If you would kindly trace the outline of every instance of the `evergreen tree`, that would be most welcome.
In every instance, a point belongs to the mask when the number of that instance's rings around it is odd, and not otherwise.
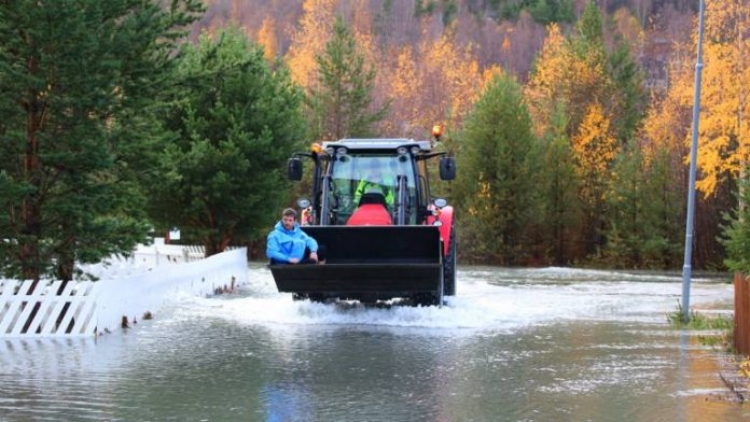
[[[640,266],[642,258],[641,244],[644,240],[645,212],[645,177],[643,158],[638,149],[631,148],[619,154],[614,165],[615,182],[607,199],[609,214],[609,224],[606,234],[607,242],[603,252],[604,260],[614,267],[629,268],[636,268]]]
[[[750,274],[750,207],[744,206],[738,208],[731,213],[724,215],[727,222],[723,227],[721,242],[726,249],[726,258],[724,261],[725,265],[731,270],[745,274]],[[739,182],[741,195],[740,202],[744,204],[750,204],[750,179],[747,177]],[[750,174],[746,169],[744,173],[746,175]]]
[[[539,200],[540,212],[536,214],[536,233],[538,248],[538,261],[550,259],[554,265],[568,265],[576,254],[571,240],[580,229],[581,211],[581,204],[578,196],[580,181],[576,174],[576,163],[570,140],[566,134],[567,120],[564,103],[559,102],[551,117],[551,124],[542,140],[544,145],[539,172]]]
[[[457,204],[461,208],[462,232],[464,237],[473,239],[472,243],[465,242],[463,251],[470,260],[475,260],[510,265],[521,263],[530,249],[526,234],[534,212],[536,189],[535,172],[532,166],[536,163],[534,138],[531,131],[531,122],[527,108],[524,104],[519,84],[513,78],[503,75],[496,75],[489,83],[485,91],[468,117],[461,137],[462,145],[459,165],[462,169],[455,192]]]
[[[603,29],[601,13],[595,1],[589,1],[584,10],[579,21],[576,26],[579,34],[579,38],[589,45],[601,45],[603,42]]]
[[[151,187],[151,217],[165,227],[178,226],[191,238],[205,244],[207,256],[221,252],[231,243],[253,240],[265,235],[286,200],[285,163],[304,133],[304,123],[301,113],[302,91],[292,83],[289,73],[280,64],[277,71],[271,71],[261,46],[251,43],[236,28],[217,33],[215,41],[205,34],[201,36],[197,46],[187,45],[176,77],[183,88],[163,117],[165,127],[174,135],[160,159],[160,173],[166,175],[163,180]]]
[[[554,21],[554,12],[552,8],[547,0],[535,0],[530,6],[530,11],[531,15],[536,22],[540,23],[545,25]]]
[[[311,124],[311,138],[316,139],[336,140],[347,137],[366,137],[374,135],[374,125],[383,119],[387,113],[388,104],[378,107],[374,106],[372,96],[376,74],[375,68],[366,65],[364,56],[358,52],[356,42],[341,18],[337,17],[334,26],[334,32],[331,39],[326,44],[324,53],[316,57],[318,68],[318,81],[310,88],[309,101],[309,108]]]
[[[158,1],[128,0],[61,2],[18,1],[0,3],[0,119],[0,202],[3,206],[0,224],[0,254],[5,260],[1,268],[5,276],[36,280],[51,275],[68,282],[75,274],[74,262],[96,262],[113,253],[129,253],[138,242],[145,241],[149,229],[143,212],[144,198],[137,179],[148,169],[148,152],[160,131],[151,118],[161,92],[167,88],[176,44],[185,34],[185,30],[203,8],[197,0],[178,0],[165,7]]]
[[[678,196],[680,192],[674,188],[675,184],[669,168],[669,154],[664,149],[648,161],[633,144],[628,149],[619,155],[615,166],[616,182],[608,197],[608,206],[610,210],[609,225],[606,235],[607,243],[602,255],[604,262],[613,267],[667,269],[672,268],[678,263],[681,256],[683,241],[680,236],[684,219],[678,217],[684,214],[682,207],[683,203]]]
[[[680,267],[683,259],[684,245],[684,225],[686,213],[686,199],[684,193],[684,184],[680,177],[676,176],[672,167],[670,151],[666,148],[660,148],[656,153],[646,161],[646,172],[648,176],[644,189],[645,193],[644,210],[644,241],[642,247],[643,267],[667,269]]]
[[[615,48],[613,52],[608,55],[608,72],[612,81],[611,85],[613,93],[609,97],[610,107],[613,111],[613,130],[620,144],[625,145],[629,140],[633,139],[645,119],[649,95],[645,88],[643,72],[632,57],[630,47],[626,42],[622,41]]]
[[[499,19],[506,19],[517,20],[522,11],[527,10],[531,15],[535,22],[542,24],[546,24],[554,22],[565,22],[569,23],[575,21],[574,2],[571,0],[487,0],[488,6],[496,11]]]

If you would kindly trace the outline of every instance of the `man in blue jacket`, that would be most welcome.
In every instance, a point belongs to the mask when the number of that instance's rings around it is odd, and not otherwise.
[[[269,234],[267,240],[267,257],[271,260],[271,264],[319,263],[325,260],[323,255],[324,250],[320,249],[317,241],[301,230],[299,225],[296,221],[297,213],[294,209],[288,208],[282,212],[282,217]]]

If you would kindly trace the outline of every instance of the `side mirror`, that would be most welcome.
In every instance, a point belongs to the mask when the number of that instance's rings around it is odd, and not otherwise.
[[[300,181],[302,178],[303,170],[302,161],[297,157],[293,157],[288,160],[288,176],[289,180],[296,181]]]
[[[454,157],[442,157],[440,161],[440,176],[441,180],[454,180],[456,177],[456,163]]]

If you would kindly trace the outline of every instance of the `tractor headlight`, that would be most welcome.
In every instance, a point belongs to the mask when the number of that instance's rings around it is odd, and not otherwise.
[[[326,152],[329,156],[333,156],[335,153],[335,148],[331,146],[329,146],[326,148]]]
[[[420,148],[417,146],[413,146],[411,149],[411,153],[412,155],[416,155],[420,152]]]
[[[407,154],[408,151],[406,147],[404,146],[402,146],[397,148],[397,152],[398,154],[403,156],[403,155]]]

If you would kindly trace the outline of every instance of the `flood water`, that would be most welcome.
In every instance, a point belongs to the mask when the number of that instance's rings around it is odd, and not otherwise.
[[[734,421],[750,417],[750,408],[719,399],[726,391],[717,373],[718,351],[697,341],[697,333],[674,330],[667,325],[667,313],[674,312],[681,295],[681,275],[614,272],[552,268],[536,270],[459,267],[458,295],[442,308],[369,307],[348,303],[326,304],[293,302],[290,295],[277,293],[270,272],[259,264],[250,264],[250,285],[237,293],[210,298],[180,297],[156,314],[153,321],[139,321],[135,328],[94,339],[56,340],[0,340],[0,421],[603,421]],[[691,305],[731,308],[733,289],[728,277],[697,276],[693,278]]]

